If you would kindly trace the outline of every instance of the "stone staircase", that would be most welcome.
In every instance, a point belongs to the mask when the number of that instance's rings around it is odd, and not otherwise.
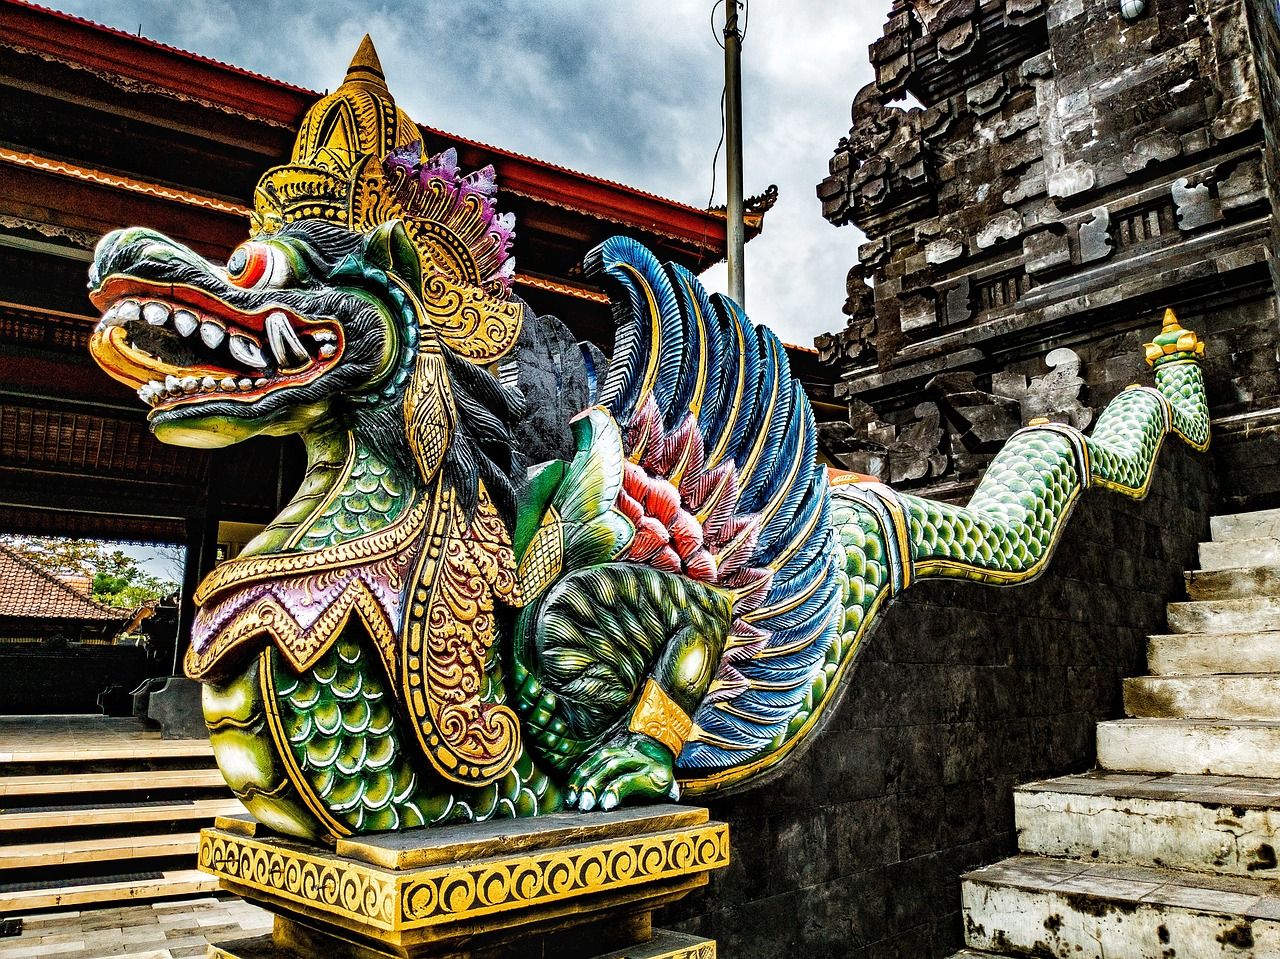
[[[114,720],[95,717],[0,718],[0,916],[14,916],[42,910],[98,906],[211,892],[217,888],[216,880],[194,869],[199,830],[219,815],[244,814],[244,807],[230,794],[215,763],[207,740],[163,740],[134,720]]]
[[[1280,957],[1280,570],[1280,509],[1212,518],[1212,541],[1200,546],[1200,570],[1186,574],[1190,601],[1169,604],[1169,634],[1149,637],[1148,675],[1124,681],[1125,719],[1098,724],[1098,770],[1022,786],[1014,796],[1020,854],[963,877],[963,912],[967,948],[952,959],[988,959],[993,956],[1088,959],[1230,959]]]

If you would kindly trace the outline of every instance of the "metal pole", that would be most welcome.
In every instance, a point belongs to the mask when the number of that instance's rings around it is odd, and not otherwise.
[[[725,0],[724,48],[725,52],[725,113],[727,152],[727,254],[730,295],[745,311],[743,192],[741,102],[741,71],[740,67],[741,37],[738,27],[738,0]]]

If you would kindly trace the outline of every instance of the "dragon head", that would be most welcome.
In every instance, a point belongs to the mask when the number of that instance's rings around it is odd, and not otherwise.
[[[418,129],[391,98],[367,37],[339,88],[316,103],[303,120],[290,163],[266,172],[255,191],[250,238],[219,265],[154,230],[133,228],[115,231],[100,241],[90,273],[91,299],[103,314],[89,344],[94,358],[111,376],[130,386],[149,407],[149,424],[164,442],[204,448],[222,447],[251,437],[330,429],[354,432],[389,459],[413,465],[425,480],[433,478],[453,451],[460,475],[479,473],[504,440],[491,427],[509,420],[514,401],[484,367],[508,352],[519,334],[523,306],[509,294],[514,262],[508,254],[515,221],[494,209],[495,177],[492,168],[462,175],[453,149],[429,158],[422,150]],[[460,433],[470,442],[455,449]]]
[[[159,439],[181,445],[218,448],[256,435],[297,432],[338,414],[339,398],[350,406],[374,400],[402,364],[416,327],[405,322],[415,278],[416,259],[394,251],[408,242],[398,222],[364,235],[318,221],[302,220],[238,247],[223,268],[159,233],[137,228],[114,231],[100,242],[91,272],[92,301],[104,313],[90,343],[96,361],[115,378],[135,389],[151,410],[148,421]]]

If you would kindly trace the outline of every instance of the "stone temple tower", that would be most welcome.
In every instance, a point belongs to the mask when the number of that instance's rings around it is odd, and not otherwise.
[[[1217,347],[1206,362],[1221,496],[1237,509],[1280,506],[1280,312],[1272,270],[1276,157],[1265,156],[1277,106],[1280,15],[1273,0],[893,0],[882,38],[870,47],[877,78],[853,99],[851,134],[840,141],[818,193],[831,223],[856,225],[867,237],[848,276],[847,327],[818,339],[822,359],[840,370],[837,393],[850,407],[849,421],[824,426],[824,444],[843,465],[946,498],[965,498],[1005,436],[1039,416],[1083,426],[1114,394],[1142,376],[1139,344],[1167,305]]]

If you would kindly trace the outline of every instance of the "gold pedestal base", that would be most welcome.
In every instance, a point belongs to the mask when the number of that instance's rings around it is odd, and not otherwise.
[[[210,946],[210,959],[448,959],[507,959],[554,956],[558,959],[715,959],[715,941],[652,929],[651,912],[706,884],[710,871],[728,865],[728,830],[725,824],[710,822],[706,810],[674,805],[592,814],[563,813],[536,819],[420,830],[341,840],[333,851],[271,835],[251,820],[223,819],[201,833],[200,868],[219,877],[224,888],[276,914],[272,936]]]

